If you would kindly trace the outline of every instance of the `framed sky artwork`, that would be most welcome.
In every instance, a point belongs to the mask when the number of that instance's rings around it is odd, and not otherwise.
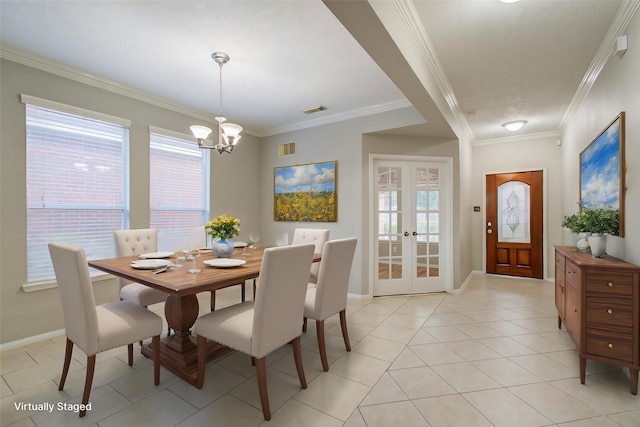
[[[337,222],[337,161],[306,164],[274,168],[274,221],[326,222]]]
[[[580,208],[596,208],[615,209],[619,211],[620,237],[624,237],[624,191],[625,187],[624,176],[624,151],[625,113],[621,112],[580,154]]]

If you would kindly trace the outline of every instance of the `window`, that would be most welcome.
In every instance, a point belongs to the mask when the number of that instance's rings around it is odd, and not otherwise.
[[[26,133],[27,155],[26,159],[27,207],[27,282],[51,280],[54,276],[47,245],[50,241],[63,242],[84,248],[89,259],[115,257],[113,230],[128,226],[127,160],[129,133],[128,125],[113,123],[68,112],[72,110],[78,113],[82,110],[42,100],[44,104],[66,107],[67,112],[31,104],[32,97],[23,96],[23,101],[26,105]],[[102,116],[97,113],[88,113],[94,116]]]
[[[151,132],[150,143],[150,226],[159,230],[159,250],[174,251],[182,246],[195,244],[204,245],[205,240],[204,223],[209,219],[209,151],[200,149],[194,141],[189,140],[187,136],[171,134],[167,131],[153,128]]]

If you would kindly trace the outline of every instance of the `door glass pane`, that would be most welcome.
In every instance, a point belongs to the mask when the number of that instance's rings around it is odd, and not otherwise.
[[[511,181],[502,184],[497,188],[498,198],[498,242],[525,243],[530,243],[530,220],[529,216],[530,196],[530,185],[517,181]]]
[[[415,277],[424,278],[438,276],[439,269],[438,246],[440,230],[439,194],[440,188],[440,172],[438,168],[417,167],[415,173],[415,225],[417,234],[414,241],[415,247],[414,257],[415,269]]]
[[[377,239],[378,243],[378,279],[398,279],[402,278],[402,180],[402,170],[397,167],[382,166],[377,168],[378,207],[377,211],[378,231]]]

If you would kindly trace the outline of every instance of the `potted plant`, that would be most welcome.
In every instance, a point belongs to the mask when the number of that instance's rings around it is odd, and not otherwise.
[[[212,247],[212,253],[218,257],[228,258],[233,254],[234,248],[234,243],[228,239],[240,233],[240,221],[236,218],[223,214],[208,222],[204,227],[207,234],[211,236],[213,240]]]
[[[606,235],[617,235],[619,231],[619,212],[617,209],[595,208],[585,208],[574,214],[565,217],[561,225],[576,234],[585,233],[590,233],[588,240],[592,255],[595,257],[600,257],[605,253],[606,247]]]

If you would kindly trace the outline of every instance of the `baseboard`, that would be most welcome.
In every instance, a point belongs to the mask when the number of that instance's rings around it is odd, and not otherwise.
[[[361,300],[366,299],[370,299],[371,297],[367,294],[358,294],[348,293],[348,298],[359,299]]]
[[[59,330],[48,332],[43,334],[37,335],[14,341],[2,344],[0,344],[0,352],[16,348],[34,343],[42,340],[49,339],[60,336],[65,334],[65,329],[59,329]]]

